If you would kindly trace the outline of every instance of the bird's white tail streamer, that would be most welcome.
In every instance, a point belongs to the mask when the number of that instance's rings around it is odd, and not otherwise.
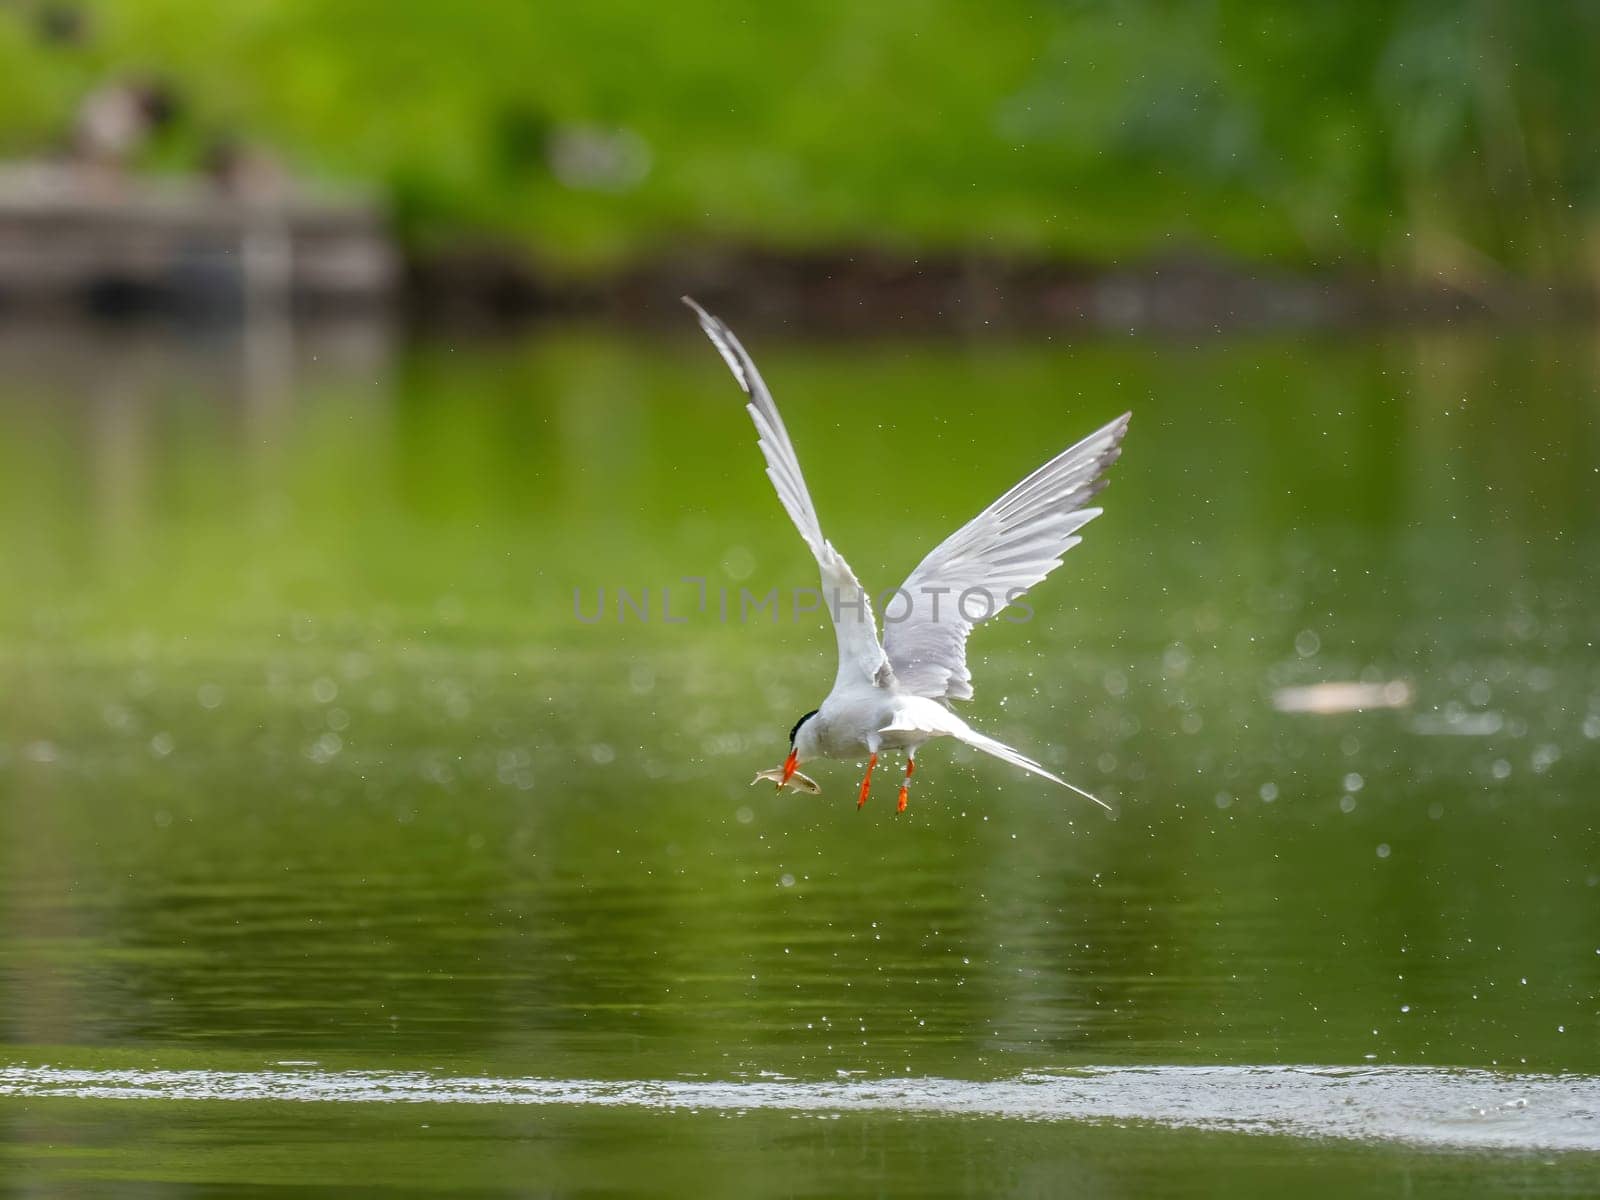
[[[1059,777],[1040,764],[1014,748],[969,728],[956,735],[960,740],[983,752],[1054,782],[1089,800],[1108,812],[1113,811],[1109,805],[1087,791]]]

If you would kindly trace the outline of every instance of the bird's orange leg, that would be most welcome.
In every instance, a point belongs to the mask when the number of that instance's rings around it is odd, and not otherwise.
[[[909,783],[914,772],[914,757],[908,754],[904,778],[898,793],[897,812],[905,812],[907,805]]]
[[[858,802],[858,811],[866,803],[869,793],[872,774],[878,758],[877,753],[872,753],[867,764],[866,772],[861,784]]]

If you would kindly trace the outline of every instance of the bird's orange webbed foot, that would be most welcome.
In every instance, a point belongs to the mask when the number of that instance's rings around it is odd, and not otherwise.
[[[877,761],[877,754],[873,753],[870,757],[860,788],[858,803],[858,811],[866,803],[869,793],[872,774]]]
[[[901,813],[907,809],[909,783],[914,772],[914,759],[908,756],[905,772],[905,776],[899,790],[896,812]]]

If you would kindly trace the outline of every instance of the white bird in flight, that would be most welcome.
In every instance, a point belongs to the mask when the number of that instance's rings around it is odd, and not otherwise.
[[[782,503],[819,564],[823,593],[835,625],[839,662],[833,688],[818,708],[803,715],[790,732],[790,751],[782,767],[762,772],[756,778],[821,791],[796,768],[812,757],[868,758],[857,807],[864,806],[880,752],[900,748],[907,758],[896,810],[904,812],[918,748],[931,739],[948,736],[1067,788],[1109,810],[1108,805],[1018,751],[970,727],[949,705],[973,697],[965,647],[972,628],[1012,603],[1060,564],[1062,555],[1081,540],[1077,532],[1103,510],[1088,505],[1106,483],[1105,471],[1118,457],[1131,414],[1127,412],[1041,466],[928,554],[886,605],[886,632],[880,644],[870,601],[847,562],[824,537],[791,441],[773,400],[750,356],[725,324],[688,297],[683,297],[744,390],[770,477]],[[906,609],[892,620],[887,611],[899,599]]]

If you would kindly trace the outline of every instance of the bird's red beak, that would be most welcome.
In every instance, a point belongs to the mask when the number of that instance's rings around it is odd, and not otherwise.
[[[776,788],[781,791],[796,771],[798,762],[798,752],[795,748],[791,750],[784,763],[781,779]]]

